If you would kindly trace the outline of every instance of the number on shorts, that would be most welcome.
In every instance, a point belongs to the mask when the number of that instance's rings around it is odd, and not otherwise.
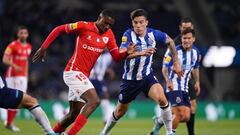
[[[80,80],[81,81],[85,80],[86,78],[82,73],[78,73],[80,74],[76,75],[76,78]]]

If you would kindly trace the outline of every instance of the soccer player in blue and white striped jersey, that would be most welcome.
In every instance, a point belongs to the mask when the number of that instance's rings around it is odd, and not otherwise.
[[[152,67],[152,63],[153,55],[150,55],[135,57],[140,54],[136,53],[128,56],[125,61],[124,68],[124,73],[122,77],[122,81],[120,87],[119,100],[116,108],[112,116],[108,121],[101,133],[101,135],[107,135],[112,128],[121,117],[127,112],[129,104],[132,101],[142,92],[144,93],[146,97],[149,97],[155,101],[162,108],[162,112],[163,120],[166,126],[167,132],[168,135],[172,134],[172,115],[170,107],[166,98],[164,94],[163,88],[154,75]],[[156,48],[157,42],[161,42],[164,44],[168,45],[170,51],[171,51],[173,58],[173,66],[174,70],[180,77],[182,73],[180,65],[178,60],[174,42],[167,34],[159,30],[154,29],[147,27],[148,23],[148,19],[146,10],[141,9],[137,9],[132,11],[130,16],[132,21],[133,28],[127,29],[123,35],[121,47],[122,50],[126,50],[128,44],[132,42],[136,45],[139,52],[143,52],[151,48]]]
[[[164,58],[162,72],[167,85],[166,92],[167,97],[171,104],[171,108],[174,116],[173,120],[173,124],[172,128],[175,133],[177,128],[180,122],[186,122],[189,120],[190,116],[190,103],[189,90],[188,92],[189,86],[189,81],[192,73],[193,77],[195,81],[195,89],[196,91],[200,91],[200,87],[199,70],[200,53],[198,49],[192,45],[195,41],[195,31],[192,29],[186,29],[181,32],[181,38],[182,44],[181,44],[176,47],[179,60],[180,60],[181,67],[184,73],[182,77],[177,76],[173,71],[172,55],[170,51],[168,49],[167,51]],[[155,126],[154,131],[153,129],[152,135],[157,135],[159,129],[155,128],[160,127],[163,122],[161,118],[158,118],[155,122]]]

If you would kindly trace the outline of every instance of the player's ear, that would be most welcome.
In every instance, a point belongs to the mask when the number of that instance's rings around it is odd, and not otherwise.
[[[148,20],[146,20],[146,26],[148,26]]]

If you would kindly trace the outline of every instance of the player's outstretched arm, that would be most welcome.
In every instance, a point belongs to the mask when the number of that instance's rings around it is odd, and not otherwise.
[[[41,49],[40,47],[34,55],[32,61],[34,62],[39,59],[41,59],[43,62],[46,55],[46,50],[51,43],[62,33],[66,33],[65,26],[66,25],[61,25],[56,27],[51,31],[51,32],[43,43],[41,47]]]

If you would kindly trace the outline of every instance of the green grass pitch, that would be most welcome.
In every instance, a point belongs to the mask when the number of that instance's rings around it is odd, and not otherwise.
[[[233,135],[240,134],[240,120],[220,120],[216,122],[207,122],[206,120],[198,119],[196,121],[196,131],[197,135]],[[148,133],[152,128],[152,122],[151,118],[145,118],[141,119],[132,119],[134,120],[124,119],[120,120],[118,124],[114,127],[111,133],[111,135],[147,135]],[[14,133],[5,129],[3,125],[3,122],[0,123],[0,135],[44,135],[43,131],[34,120],[16,120],[15,122],[21,129],[22,130],[18,133]],[[99,135],[100,132],[103,127],[103,123],[101,119],[94,118],[90,118],[87,124],[78,134],[79,135]],[[186,127],[184,122],[184,124],[180,124],[180,125],[177,131],[178,135],[187,135]],[[165,130],[161,128],[160,135],[165,135]],[[52,124],[55,124],[55,121],[51,121]]]

